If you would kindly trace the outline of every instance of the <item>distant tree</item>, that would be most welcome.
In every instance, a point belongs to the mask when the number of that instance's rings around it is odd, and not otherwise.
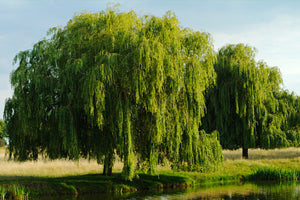
[[[149,16],[138,17],[135,12],[121,13],[109,9],[103,12],[92,14],[83,13],[73,17],[64,28],[51,28],[48,38],[35,44],[32,50],[21,52],[14,58],[18,66],[11,76],[11,81],[14,91],[13,97],[6,102],[4,117],[7,124],[10,143],[9,149],[12,157],[20,160],[37,159],[40,150],[51,159],[62,158],[78,159],[80,157],[96,158],[98,162],[104,164],[103,174],[110,175],[116,153],[124,162],[123,174],[126,179],[132,179],[137,165],[136,159],[138,156],[138,163],[146,162],[151,173],[159,161],[159,155],[163,155],[177,166],[188,164],[190,170],[201,169],[204,163],[208,166],[210,162],[216,165],[222,162],[221,147],[215,139],[206,135],[198,129],[204,114],[205,102],[204,91],[214,83],[215,75],[213,64],[216,58],[210,35],[182,28],[177,19],[171,12],[160,18]],[[215,161],[211,161],[213,155]]]
[[[0,147],[5,145],[5,142],[4,137],[6,137],[7,136],[6,131],[6,126],[3,120],[0,120]]]
[[[3,120],[0,120],[0,139],[4,139],[2,138],[7,137],[6,125]]]
[[[243,151],[242,156],[248,159],[248,149],[253,148],[260,144],[259,138],[261,138],[265,128],[267,120],[269,116],[265,103],[268,102],[272,105],[276,100],[273,94],[279,90],[279,86],[282,81],[280,74],[277,68],[269,68],[264,62],[255,62],[255,49],[243,44],[228,45],[220,49],[218,54],[217,61],[215,65],[215,70],[217,74],[217,80],[216,87],[208,91],[207,96],[207,117],[206,115],[204,126],[207,131],[211,131],[215,129],[219,131],[219,137],[222,147],[226,149],[236,149],[242,147]]]

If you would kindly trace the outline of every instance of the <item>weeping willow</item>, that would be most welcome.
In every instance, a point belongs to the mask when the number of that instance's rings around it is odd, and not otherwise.
[[[299,147],[300,137],[299,124],[300,126],[300,114],[299,110],[300,106],[300,98],[291,93],[285,90],[281,90],[274,93],[275,100],[276,100],[272,107],[268,103],[266,108],[268,113],[268,117],[263,122],[264,132],[261,137],[261,141],[260,146],[265,149],[274,148],[288,147],[292,146]]]
[[[275,67],[269,67],[263,62],[259,62],[255,61],[255,49],[246,45],[240,44],[235,45],[227,45],[219,50],[218,57],[215,67],[217,75],[217,82],[216,87],[212,88],[207,94],[209,104],[207,107],[208,113],[205,120],[205,124],[206,130],[213,130],[215,127],[220,133],[219,137],[222,148],[230,149],[243,148],[243,157],[248,158],[248,148],[253,148],[262,146],[262,141],[267,131],[271,131],[270,120],[271,114],[275,112],[277,101],[275,95],[280,89],[280,85],[282,81],[279,70]],[[276,135],[271,133],[272,136]]]
[[[216,76],[213,65],[216,59],[210,34],[198,32],[188,29],[183,29],[175,15],[169,12],[164,17],[146,16],[139,17],[134,11],[122,13],[112,9],[96,13],[82,13],[74,16],[65,27],[49,29],[48,37],[34,45],[32,50],[20,52],[15,58],[15,62],[18,66],[11,76],[11,83],[14,90],[13,97],[6,102],[4,118],[8,126],[11,156],[19,160],[36,159],[40,152],[52,159],[63,158],[78,159],[79,157],[96,158],[98,162],[104,164],[104,174],[110,175],[116,154],[124,161],[123,174],[125,178],[131,180],[139,163],[146,162],[150,173],[155,172],[155,167],[160,161],[162,155],[177,166],[182,166],[188,164],[188,168],[196,170],[206,166],[219,165],[222,161],[221,148],[215,138],[199,131],[205,107],[204,91],[214,84]]]
[[[280,70],[276,67],[270,67],[265,63],[261,61],[255,61],[255,49],[243,44],[228,45],[220,49],[215,67],[217,75],[217,81],[216,86],[211,88],[206,92],[207,106],[207,113],[203,121],[203,126],[205,130],[209,132],[215,130],[219,130],[219,139],[223,148],[230,149],[243,148],[243,157],[248,158],[248,148],[262,148],[267,149],[294,146],[299,146],[299,126],[300,122],[299,111],[299,98],[292,93],[281,89],[282,80]]]
[[[6,130],[6,125],[4,121],[2,120],[0,120],[0,140],[4,138],[5,137],[7,137]]]

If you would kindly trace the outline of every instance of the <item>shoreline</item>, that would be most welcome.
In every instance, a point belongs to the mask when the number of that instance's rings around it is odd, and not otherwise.
[[[242,183],[252,181],[296,181],[300,179],[300,169],[296,166],[300,166],[300,158],[295,159],[286,159],[274,160],[252,161],[247,160],[231,161],[225,161],[223,168],[215,172],[199,173],[201,172],[189,172],[166,170],[161,170],[155,175],[150,175],[141,173],[132,181],[126,181],[122,179],[121,173],[114,173],[113,176],[104,176],[101,174],[90,174],[60,177],[43,177],[21,176],[11,177],[1,175],[0,188],[7,189],[9,195],[19,196],[8,188],[19,188],[21,195],[33,198],[51,196],[75,196],[89,194],[95,194],[112,193],[120,195],[129,194],[133,192],[168,190],[175,190],[179,189],[183,190],[197,186],[213,184]]]
[[[249,160],[245,160],[241,159],[241,149],[233,151],[223,150],[224,162],[217,171],[211,172],[196,172],[174,171],[170,169],[170,166],[160,166],[157,168],[156,175],[149,175],[139,172],[139,179],[135,178],[132,182],[122,180],[121,173],[123,164],[119,162],[115,163],[112,177],[102,176],[102,166],[97,164],[96,161],[81,160],[77,162],[66,160],[59,160],[51,161],[40,159],[37,161],[29,161],[23,162],[7,161],[5,156],[6,148],[0,148],[0,200],[7,194],[17,196],[21,199],[26,199],[28,195],[31,199],[50,196],[67,196],[69,197],[94,193],[104,194],[124,195],[129,195],[133,193],[144,193],[148,191],[155,191],[184,190],[199,186],[231,184],[242,184],[249,181],[273,181],[277,182],[281,181],[300,180],[300,148],[293,148],[269,150],[255,149],[249,151]]]

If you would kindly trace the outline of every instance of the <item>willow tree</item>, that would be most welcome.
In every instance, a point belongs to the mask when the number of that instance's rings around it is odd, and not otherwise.
[[[5,142],[4,137],[7,137],[6,130],[6,125],[3,120],[0,120],[0,147],[5,145]]]
[[[279,87],[282,81],[280,74],[277,68],[269,68],[264,62],[255,62],[255,49],[243,44],[227,45],[219,50],[217,61],[215,65],[215,69],[217,74],[217,80],[216,87],[209,91],[207,95],[209,103],[205,126],[208,130],[216,128],[220,133],[219,137],[222,147],[226,149],[234,149],[242,147],[243,151],[242,156],[248,159],[248,148],[253,148],[260,145],[261,142],[259,140],[265,132],[268,116],[268,110],[266,107],[266,101],[272,107],[275,101],[274,92],[279,91]]]
[[[33,49],[19,53],[14,60],[19,65],[11,76],[11,83],[14,89],[14,96],[7,101],[4,116],[8,126],[11,155],[20,160],[36,159],[40,150],[51,159],[66,157],[77,160],[80,156],[91,158],[96,158],[99,163],[104,163],[104,174],[111,174],[115,153],[124,161],[123,173],[127,179],[132,179],[137,162],[147,162],[151,173],[159,161],[159,155],[164,155],[176,165],[188,162],[191,169],[204,163],[209,164],[210,160],[206,156],[218,156],[217,165],[221,160],[221,150],[215,140],[200,133],[198,129],[204,114],[205,101],[203,92],[214,83],[215,75],[213,66],[215,55],[210,35],[182,28],[177,19],[171,12],[161,18],[150,16],[138,17],[135,12],[121,13],[111,9],[94,14],[84,13],[74,16],[65,27],[51,29],[47,38],[34,45]],[[208,145],[215,146],[214,151],[203,147],[206,140]]]
[[[292,93],[287,92],[289,91],[283,91],[282,94],[282,99],[284,99],[288,106],[286,106],[288,113],[288,115],[285,126],[284,126],[283,130],[286,134],[286,137],[288,141],[290,146],[300,147],[300,97],[296,95],[292,92]]]
[[[4,121],[2,120],[0,120],[0,139],[4,139],[2,138],[7,137],[6,129],[6,125]]]
[[[299,146],[300,138],[300,114],[299,110],[300,106],[300,98],[291,93],[285,90],[281,90],[274,93],[274,95],[276,100],[272,106],[268,105],[267,109],[269,113],[267,118],[268,119],[264,120],[265,125],[264,132],[261,138],[261,148],[276,148],[294,146]]]

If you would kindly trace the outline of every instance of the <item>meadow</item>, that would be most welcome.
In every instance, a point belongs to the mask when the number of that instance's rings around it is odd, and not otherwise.
[[[114,176],[110,177],[102,176],[102,165],[98,165],[96,161],[92,160],[81,159],[78,161],[71,161],[63,159],[53,161],[45,159],[40,159],[36,161],[28,161],[24,162],[8,161],[7,153],[5,148],[0,148],[0,192],[9,187],[14,191],[19,187],[22,194],[30,194],[31,196],[71,194],[72,195],[82,194],[90,192],[117,192],[134,191],[146,189],[188,187],[194,185],[209,184],[229,182],[240,182],[256,180],[273,180],[277,181],[300,180],[300,148],[292,148],[268,150],[254,149],[249,149],[249,160],[243,160],[241,157],[241,149],[233,151],[223,150],[224,160],[224,164],[218,171],[205,173],[193,172],[173,171],[167,166],[162,166],[158,167],[156,175],[147,175],[139,172],[139,177],[131,181],[124,181],[120,175],[123,165],[121,162],[116,162],[113,169]]]
[[[0,176],[11,177],[21,176],[44,177],[56,177],[71,176],[102,173],[103,165],[98,165],[95,160],[80,159],[79,161],[71,161],[66,159],[54,160],[40,159],[37,161],[28,161],[24,162],[8,161],[8,154],[5,148],[3,146],[0,150]],[[265,150],[261,149],[249,149],[249,160],[242,160],[242,149],[234,150],[223,150],[224,164],[225,169],[228,168],[237,167],[243,165],[244,169],[248,168],[247,165],[254,167],[273,165],[281,166],[285,168],[288,166],[293,167],[295,163],[300,162],[300,148],[288,148],[284,149]],[[114,173],[119,173],[122,171],[123,163],[119,162],[116,162],[113,169]],[[168,171],[169,167],[159,167],[159,171]]]
[[[253,160],[272,159],[283,159],[296,158],[300,157],[300,148],[285,148],[281,149],[271,149],[267,150],[263,149],[249,149],[249,160]],[[237,149],[239,150],[223,150],[224,161],[225,160],[241,160],[242,158],[242,149]]]

